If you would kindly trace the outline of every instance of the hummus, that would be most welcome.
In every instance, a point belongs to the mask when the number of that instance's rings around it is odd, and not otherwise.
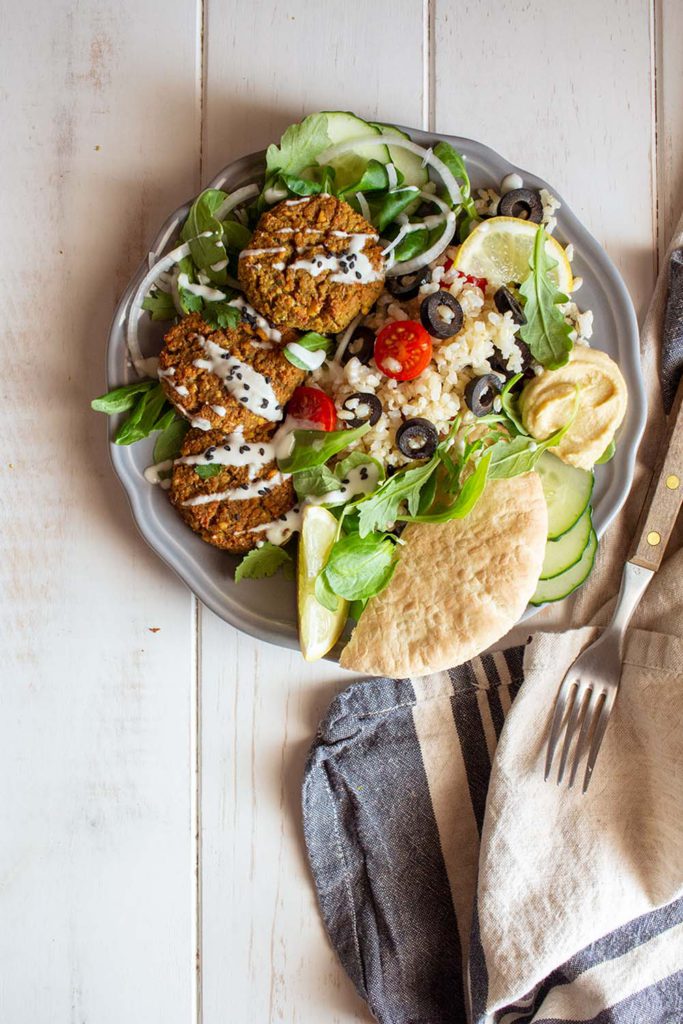
[[[544,440],[568,422],[573,412],[577,385],[579,390],[579,407],[574,421],[560,443],[553,451],[566,463],[589,471],[607,448],[624,417],[627,404],[627,391],[623,377],[616,363],[604,352],[580,345],[574,348],[567,364],[557,370],[544,372],[525,387],[520,396],[520,410],[524,427],[536,440]]]

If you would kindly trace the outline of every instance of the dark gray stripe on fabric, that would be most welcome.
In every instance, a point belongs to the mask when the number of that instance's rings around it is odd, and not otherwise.
[[[672,975],[612,1006],[604,1009],[596,1016],[588,1018],[580,1018],[580,1024],[680,1024],[683,1019],[683,969]],[[577,1017],[572,1018],[540,1017],[534,1019],[534,1024],[579,1024]]]
[[[499,693],[497,688],[494,689],[490,688],[487,692],[487,696],[492,720],[497,739],[499,739],[502,731],[505,719],[505,714],[500,699]]]
[[[471,1009],[471,1018],[473,1022],[483,1021],[486,1016],[486,1004],[488,993],[488,970],[481,941],[477,902],[475,898],[470,939],[470,950],[468,967]]]
[[[457,925],[421,753],[412,715],[414,692],[408,681],[374,680],[351,687],[334,702],[307,763],[303,795],[304,832],[323,916],[331,940],[351,978],[381,1024],[422,1020],[435,1024],[451,1024],[464,1018],[464,999]]]
[[[487,792],[491,769],[491,765],[477,697],[478,690],[474,684],[474,675],[472,674],[471,687],[467,690],[462,690],[450,699],[454,722],[462,751],[471,801],[479,835],[481,835],[483,824]]]
[[[501,682],[497,666],[492,655],[483,655],[480,659],[490,687],[494,688],[499,686]]]

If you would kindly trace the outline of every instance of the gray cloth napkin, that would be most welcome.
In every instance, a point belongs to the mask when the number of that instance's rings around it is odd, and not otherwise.
[[[543,782],[542,764],[555,694],[567,667],[598,632],[595,626],[558,633],[539,632],[522,644],[482,656],[459,668],[420,679],[380,679],[356,684],[336,699],[322,724],[307,765],[303,791],[305,837],[323,918],[345,969],[380,1024],[491,1024],[589,1022],[596,1024],[673,1024],[683,1019],[683,552],[678,550],[659,572],[646,594],[629,637],[620,692],[587,796]],[[667,344],[659,352],[663,401],[670,407],[683,364],[683,258],[671,251],[643,330],[644,353],[649,358],[663,335]],[[670,287],[674,299],[664,319],[664,299]],[[656,444],[660,416],[648,441]],[[598,601],[596,623],[605,621]]]

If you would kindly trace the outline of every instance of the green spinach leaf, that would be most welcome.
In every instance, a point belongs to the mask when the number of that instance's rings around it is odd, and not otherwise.
[[[388,225],[415,200],[420,190],[415,186],[406,186],[406,187],[390,191],[380,199],[369,203],[373,223],[382,233]]]
[[[568,297],[559,291],[550,272],[556,264],[546,253],[545,245],[547,237],[544,228],[538,227],[532,257],[530,261],[531,272],[521,285],[519,292],[524,302],[524,312],[528,322],[520,327],[519,334],[529,347],[535,360],[547,369],[554,370],[566,364],[573,346],[570,327],[558,305],[568,301]]]
[[[315,598],[322,606],[333,612],[337,610],[339,603],[339,598],[331,588],[327,580],[324,572],[320,572],[316,578],[314,588]]]
[[[117,445],[128,445],[144,438],[159,428],[159,423],[169,413],[165,395],[160,385],[156,385],[142,394],[133,408],[129,416],[117,431],[114,440]]]
[[[335,475],[325,464],[294,473],[292,481],[299,499],[309,495],[320,496],[339,489],[339,481]]]
[[[214,189],[207,189],[196,198],[191,207],[180,235],[181,239],[189,243],[191,256],[196,266],[205,272],[214,283],[224,283],[227,277],[225,268],[218,270],[211,269],[226,260],[226,251],[223,242],[223,224],[216,218],[215,214],[227,197],[227,193]]]
[[[136,402],[137,396],[144,393],[157,386],[157,381],[145,379],[114,389],[91,401],[91,409],[111,415],[117,414],[129,410]]]
[[[246,226],[235,220],[227,220],[222,222],[223,234],[223,241],[225,245],[232,250],[238,252],[245,248],[249,245],[251,239],[252,233]]]
[[[320,465],[326,462],[333,456],[364,435],[371,428],[368,422],[356,428],[330,432],[314,430],[298,430],[294,432],[294,447],[290,455],[286,458],[278,460],[278,468],[285,473],[294,473]]]
[[[382,534],[373,534],[363,538],[356,535],[342,537],[333,547],[324,570],[326,582],[334,593],[350,601],[370,598],[382,590],[390,580],[395,567],[395,547],[392,541]]]
[[[156,441],[153,453],[154,462],[159,463],[170,459],[174,459],[179,455],[183,440],[190,427],[189,422],[174,412],[174,417],[163,429]]]

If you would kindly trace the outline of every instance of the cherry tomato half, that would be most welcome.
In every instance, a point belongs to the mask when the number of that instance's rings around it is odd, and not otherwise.
[[[313,423],[320,429],[326,431],[331,431],[335,429],[337,416],[335,405],[331,398],[321,390],[314,387],[300,386],[295,389],[287,407],[287,414],[298,420],[304,420]]]
[[[466,274],[459,270],[456,270],[455,273],[466,281],[478,287],[484,292],[488,283],[487,278],[477,277],[473,275]],[[446,273],[452,268],[453,260],[447,259],[444,265],[444,272]]]
[[[377,366],[384,375],[397,380],[412,380],[421,374],[427,367],[432,357],[432,339],[421,323],[409,320],[388,323],[377,335],[374,348],[374,358]]]

